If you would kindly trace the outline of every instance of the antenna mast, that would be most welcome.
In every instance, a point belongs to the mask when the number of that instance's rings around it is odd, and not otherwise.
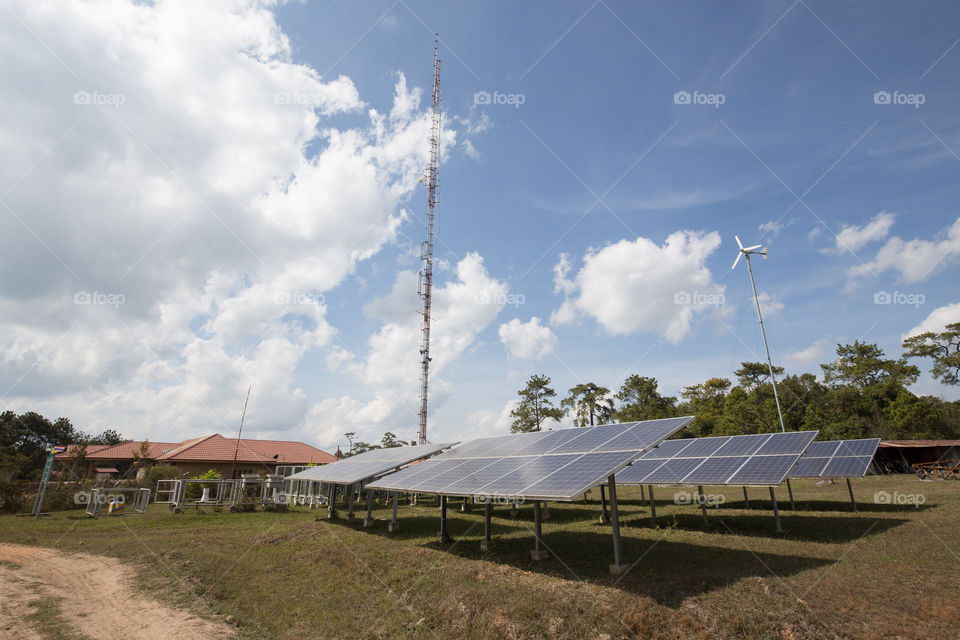
[[[431,359],[429,355],[431,318],[431,307],[433,240],[441,128],[441,120],[439,36],[435,34],[434,74],[431,131],[430,136],[430,155],[426,178],[427,194],[427,208],[426,239],[421,248],[421,258],[424,264],[421,274],[420,292],[423,304],[422,311],[421,372],[418,444],[427,444],[427,436],[429,366]]]

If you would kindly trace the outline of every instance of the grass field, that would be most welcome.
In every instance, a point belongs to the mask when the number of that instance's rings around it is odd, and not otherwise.
[[[457,503],[450,508],[448,526],[455,543],[440,548],[436,543],[439,515],[433,500],[400,507],[400,533],[386,534],[389,507],[377,507],[374,528],[362,529],[362,512],[354,525],[324,519],[325,511],[297,507],[286,513],[205,513],[188,510],[178,516],[155,504],[146,515],[91,519],[78,512],[63,512],[41,519],[0,516],[0,541],[121,557],[139,566],[143,589],[164,601],[223,616],[238,626],[242,638],[618,638],[622,637],[691,638],[960,638],[960,482],[920,481],[911,475],[854,480],[860,511],[852,514],[845,484],[818,486],[812,481],[794,482],[797,511],[790,511],[785,486],[778,490],[784,533],[775,534],[767,489],[752,489],[747,510],[740,490],[706,486],[705,493],[725,495],[726,503],[710,510],[710,525],[704,528],[698,506],[673,504],[674,488],[657,488],[659,527],[651,527],[648,509],[635,488],[619,488],[625,562],[633,567],[624,577],[611,577],[607,567],[613,560],[610,526],[598,523],[599,503],[552,504],[543,532],[551,559],[532,563],[532,507],[524,504],[515,518],[505,508],[494,510],[494,552],[481,554],[482,509],[462,514]],[[875,492],[922,497],[922,506],[873,503]]]

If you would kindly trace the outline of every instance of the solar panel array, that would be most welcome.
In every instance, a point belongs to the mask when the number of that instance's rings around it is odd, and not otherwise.
[[[616,475],[618,484],[696,484],[748,486],[771,486],[780,484],[816,436],[818,431],[796,432],[668,440],[642,456],[631,465]]]
[[[458,443],[434,444],[376,449],[352,456],[329,464],[308,468],[298,473],[289,476],[284,480],[303,480],[348,485],[381,475],[409,463],[426,457],[453,446]]]
[[[880,438],[814,442],[803,454],[794,468],[790,471],[788,478],[849,478],[865,476],[880,442]]]
[[[370,484],[371,488],[441,494],[485,497],[498,496],[533,499],[570,500],[600,483],[648,449],[653,447],[689,423],[693,417],[677,418],[520,434],[479,439],[466,443],[425,462],[380,479]]]

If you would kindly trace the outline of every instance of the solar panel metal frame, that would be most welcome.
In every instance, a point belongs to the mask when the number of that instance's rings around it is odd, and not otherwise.
[[[801,457],[796,467],[788,474],[788,478],[852,478],[865,476],[875,455],[881,438],[858,439],[814,442]]]
[[[512,436],[515,454],[504,454],[506,437],[486,438],[468,442],[420,464],[436,467],[442,462],[462,461],[464,465],[458,468],[469,474],[442,486],[433,482],[439,475],[420,481],[407,469],[381,478],[367,486],[377,489],[472,497],[501,495],[516,499],[571,501],[616,473],[647,450],[656,446],[691,422],[693,417],[676,418],[568,429]],[[464,480],[483,477],[484,469],[491,470],[498,464],[504,472],[494,479],[479,485],[479,480],[468,482]],[[440,473],[452,472],[453,467],[445,467]],[[562,479],[564,488],[557,488],[556,482]],[[636,446],[644,441],[646,446]]]
[[[776,486],[783,482],[819,431],[792,432],[668,440],[643,455],[616,478],[621,485],[664,484],[676,485],[693,484],[724,486]]]
[[[342,459],[332,463],[311,467],[285,478],[285,480],[302,480],[341,485],[350,485],[390,473],[415,461],[432,456],[439,452],[454,446],[459,443],[445,443],[376,449]]]

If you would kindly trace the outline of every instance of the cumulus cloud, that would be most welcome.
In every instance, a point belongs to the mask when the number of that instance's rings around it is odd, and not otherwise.
[[[941,332],[947,324],[960,322],[960,303],[955,303],[936,308],[919,324],[911,329],[901,337],[902,339],[927,332]]]
[[[889,270],[899,271],[901,281],[909,283],[919,282],[938,272],[956,260],[960,254],[960,216],[950,227],[940,232],[931,240],[916,239],[905,241],[895,235],[889,239],[870,262],[852,267],[847,271],[851,284],[868,275],[874,275]]]
[[[362,358],[339,350],[333,364],[364,385],[361,393],[324,400],[310,410],[310,428],[332,438],[346,431],[354,430],[365,437],[372,437],[386,430],[396,430],[398,424],[412,423],[418,411],[420,365],[418,355],[421,336],[420,316],[416,314],[392,313],[383,310],[402,310],[416,304],[415,274],[404,272],[398,274],[393,290],[386,296],[371,302],[364,309],[387,320],[367,341],[367,354]],[[451,391],[443,378],[444,371],[477,341],[479,334],[494,322],[507,300],[508,288],[506,284],[490,276],[479,253],[469,253],[458,262],[450,280],[434,286],[431,336],[430,407],[442,406]]]
[[[499,336],[510,357],[524,359],[538,359],[553,352],[558,343],[558,338],[548,326],[541,325],[539,317],[533,317],[526,323],[521,322],[517,317],[499,327]]]
[[[887,237],[891,228],[895,221],[895,214],[885,211],[877,214],[865,225],[860,226],[852,225],[845,225],[835,237],[835,246],[826,251],[839,254],[847,251],[854,252],[859,250],[870,243],[880,241]]]
[[[670,235],[662,246],[642,237],[632,241],[624,240],[584,255],[583,265],[572,280],[566,280],[565,257],[555,268],[556,290],[567,292],[569,296],[551,316],[551,324],[566,324],[584,316],[593,317],[610,335],[624,335],[645,332],[660,333],[669,343],[678,344],[689,334],[695,314],[721,306],[725,288],[714,281],[705,261],[721,244],[718,232],[702,233],[690,231],[680,231]]]
[[[791,352],[784,355],[784,360],[789,366],[800,367],[822,362],[829,352],[829,342],[826,338],[818,340],[806,348]]]
[[[358,266],[394,240],[406,216],[402,206],[413,193],[427,160],[430,119],[417,90],[397,75],[392,103],[384,113],[363,103],[349,77],[326,78],[292,59],[290,46],[267,2],[107,3],[20,1],[7,7],[19,19],[0,22],[0,57],[19,62],[6,70],[0,92],[6,109],[0,127],[5,153],[0,155],[0,246],[6,259],[0,263],[0,347],[4,363],[0,376],[9,406],[61,414],[66,406],[75,422],[89,431],[113,426],[128,435],[171,438],[235,429],[248,383],[254,383],[248,422],[251,434],[286,429],[316,414],[293,376],[308,350],[329,348],[337,330],[327,322],[327,298]],[[453,130],[441,134],[444,155],[457,143]],[[350,367],[350,353],[330,355],[338,366]],[[350,113],[350,127],[336,127],[339,115]]]

